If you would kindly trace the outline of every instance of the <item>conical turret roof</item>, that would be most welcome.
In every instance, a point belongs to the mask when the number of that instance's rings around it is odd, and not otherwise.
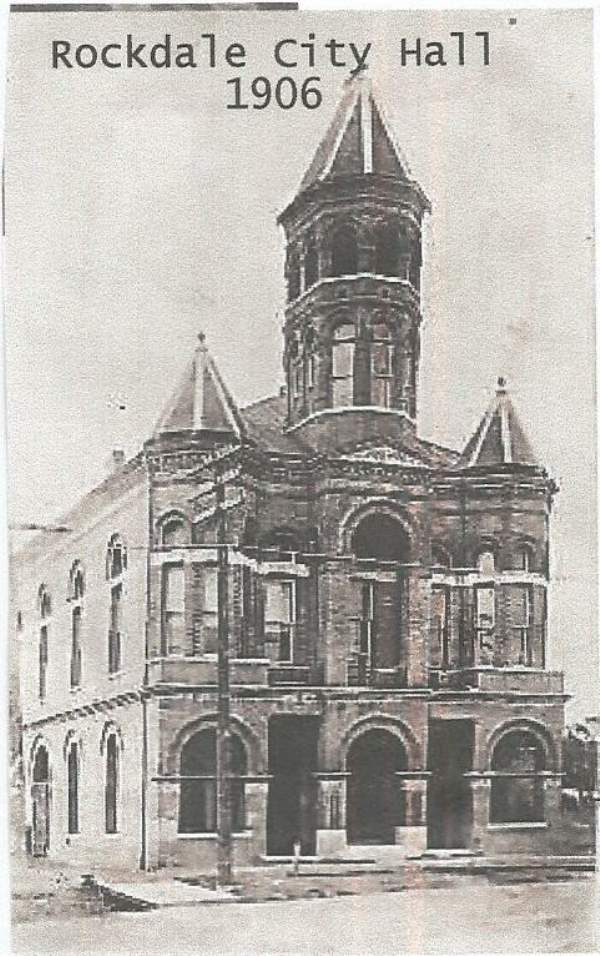
[[[492,467],[498,465],[514,465],[539,467],[530,442],[518,417],[513,403],[507,392],[505,380],[499,377],[496,393],[478,427],[464,449],[459,462],[459,467]]]
[[[158,420],[154,433],[155,438],[167,433],[194,432],[204,432],[231,433],[240,439],[244,430],[242,419],[236,405],[223,380],[215,363],[206,346],[204,333],[198,335],[198,343],[193,357]]]
[[[397,144],[387,123],[380,103],[374,92],[372,83],[363,73],[346,81],[345,89],[332,121],[318,147],[300,186],[300,193],[321,181],[337,177],[373,173],[412,181],[412,177],[406,158]]]

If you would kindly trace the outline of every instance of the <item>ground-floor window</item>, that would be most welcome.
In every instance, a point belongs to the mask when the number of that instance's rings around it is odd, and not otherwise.
[[[79,756],[77,743],[73,742],[69,748],[67,759],[68,811],[68,834],[74,834],[79,832]]]
[[[353,742],[347,755],[348,785],[347,829],[348,843],[383,844],[393,844],[395,840],[395,828],[405,824],[405,805],[401,779],[397,774],[407,769],[407,754],[401,741],[396,735],[384,730],[373,729],[366,731]]]
[[[117,736],[113,733],[108,736],[106,742],[106,765],[105,788],[105,827],[106,833],[116,833],[118,828],[118,815],[117,811],[119,782],[119,753]]]
[[[216,771],[216,735],[214,729],[206,729],[194,734],[182,747],[180,765],[181,784],[180,786],[179,833],[190,833],[215,832],[217,828]],[[238,736],[233,735],[231,739],[230,764],[231,769],[230,792],[232,811],[232,826],[234,831],[244,830],[245,825],[244,788],[242,777],[246,774],[247,761],[244,745]]]
[[[539,775],[545,768],[545,755],[543,746],[537,737],[529,731],[511,731],[503,736],[495,747],[492,759],[492,771],[497,775],[492,778],[490,810],[490,823],[542,822],[544,819],[544,777]]]

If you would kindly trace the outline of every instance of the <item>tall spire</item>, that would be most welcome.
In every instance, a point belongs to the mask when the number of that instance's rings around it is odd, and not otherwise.
[[[461,456],[459,467],[480,467],[500,465],[510,465],[539,467],[529,440],[519,420],[513,403],[508,394],[505,378],[499,377],[495,395],[475,432],[467,444]]]
[[[214,361],[207,348],[204,333],[200,331],[194,355],[158,420],[154,433],[155,437],[169,433],[191,432],[232,433],[239,438],[243,432],[243,423],[235,403],[224,382]]]
[[[407,160],[395,140],[369,78],[361,73],[346,81],[345,89],[334,116],[301,182],[299,192],[303,191],[319,182],[341,176],[375,174],[403,179],[408,181],[412,179]]]

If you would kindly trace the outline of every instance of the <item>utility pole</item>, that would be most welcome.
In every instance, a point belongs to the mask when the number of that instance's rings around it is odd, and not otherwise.
[[[217,855],[217,886],[232,883],[232,834],[230,768],[230,743],[231,739],[230,720],[229,653],[229,626],[228,603],[229,584],[228,580],[229,562],[229,545],[225,542],[226,534],[224,504],[225,488],[222,476],[220,476],[216,487],[217,507],[217,576],[218,620],[217,643],[218,647],[217,730],[216,742],[217,758],[217,832],[218,838]]]

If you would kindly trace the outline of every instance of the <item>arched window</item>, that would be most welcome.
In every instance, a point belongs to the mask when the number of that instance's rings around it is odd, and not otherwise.
[[[317,247],[314,233],[310,232],[306,241],[305,252],[304,273],[305,281],[304,283],[306,290],[317,282],[319,277],[318,272],[319,268]]]
[[[32,834],[31,851],[34,856],[45,856],[49,850],[50,830],[50,767],[49,754],[45,745],[39,745],[36,750],[32,769],[31,804],[31,818]]]
[[[385,408],[390,408],[392,403],[393,365],[394,348],[389,329],[385,323],[378,323],[373,330],[373,337],[371,345],[371,404]]]
[[[179,815],[179,833],[215,832],[217,824],[216,781],[216,734],[213,728],[196,732],[182,747],[180,761],[180,773],[181,777]],[[230,767],[231,771],[230,790],[233,829],[238,832],[245,829],[244,789],[243,778],[247,771],[247,762],[245,748],[239,736],[233,734],[230,739]]]
[[[355,328],[353,323],[344,323],[336,327],[333,334],[332,353],[332,407],[336,408],[352,406],[354,401],[354,364],[355,342]]]
[[[286,266],[287,283],[288,301],[291,301],[299,296],[300,292],[300,267],[298,253],[294,250],[288,250],[288,254]]]
[[[52,607],[50,595],[46,589],[45,585],[41,585],[38,592],[38,606],[40,618],[39,634],[38,677],[38,690],[40,701],[45,699],[47,691],[47,676],[49,649],[49,621]]]
[[[495,572],[495,556],[493,550],[487,548],[481,550],[478,554],[476,564],[479,573],[486,576],[493,576]]]
[[[360,610],[356,643],[359,665],[359,683],[368,683],[370,673],[376,668],[395,668],[400,662],[400,636],[402,632],[402,610],[398,582],[370,578],[360,583]],[[363,518],[352,536],[352,549],[357,558],[385,562],[405,562],[409,560],[410,545],[408,536],[400,522],[392,516],[385,513],[374,513]]]
[[[295,657],[295,644],[298,616],[298,584],[297,577],[277,575],[265,577],[263,598],[264,614],[263,626],[265,639],[270,649],[269,657],[280,662],[293,662]],[[261,539],[261,553],[268,561],[295,561],[301,549],[300,537],[292,530],[287,528],[278,528],[270,532]]]
[[[526,730],[513,730],[505,734],[496,745],[493,752],[491,768],[494,774],[492,779],[490,809],[490,822],[498,823],[542,822],[544,818],[544,786],[542,773],[545,768],[545,754],[543,746],[537,736]]]
[[[449,569],[452,567],[452,556],[446,547],[439,543],[434,543],[432,546],[432,562],[434,566]]]
[[[386,276],[397,276],[399,271],[399,253],[400,249],[399,244],[398,229],[391,225],[379,227],[376,233],[375,252],[375,270],[376,274]]]
[[[74,834],[79,832],[79,765],[80,761],[79,752],[79,747],[76,741],[72,741],[69,746],[67,754],[67,783],[68,805],[68,834]]]
[[[187,545],[190,539],[188,524],[182,516],[178,515],[171,515],[161,524],[161,545],[167,547],[177,547]]]
[[[341,226],[332,234],[331,261],[331,276],[355,275],[358,270],[358,252],[356,232],[351,226]]]
[[[71,568],[69,576],[69,600],[71,604],[71,649],[70,682],[71,689],[80,687],[82,675],[82,633],[83,601],[85,590],[85,579],[83,569],[79,561],[75,561]]]
[[[105,833],[116,833],[118,829],[119,776],[119,741],[116,733],[108,733],[105,743]]]
[[[110,610],[108,640],[108,668],[109,674],[114,674],[122,669],[123,619],[124,578],[127,567],[127,549],[119,535],[115,534],[111,538],[108,545],[106,566],[107,570],[107,577],[110,583]]]
[[[366,559],[373,559],[381,561],[395,561],[405,563],[409,561],[410,545],[408,536],[401,522],[395,517],[384,512],[375,512],[364,517],[360,522],[354,532],[352,539],[352,550],[356,557]]]
[[[527,544],[523,544],[517,549],[515,565],[516,569],[528,572],[532,570],[533,560],[532,548]]]

